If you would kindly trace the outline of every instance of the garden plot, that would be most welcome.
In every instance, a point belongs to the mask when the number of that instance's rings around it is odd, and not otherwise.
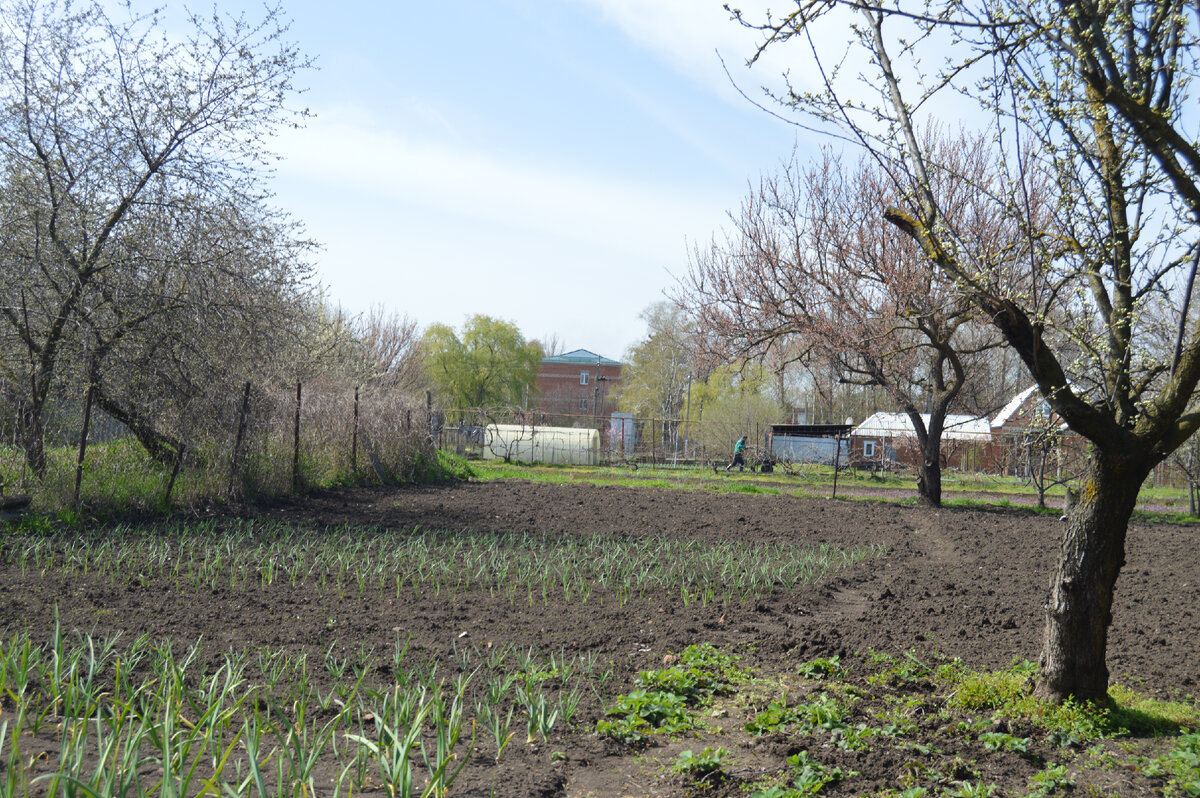
[[[1001,668],[1037,654],[1043,602],[1060,526],[1056,520],[1017,511],[924,510],[887,504],[587,486],[499,482],[331,492],[258,509],[252,515],[80,531],[9,534],[0,542],[0,619],[4,660],[0,794],[109,794],[134,781],[155,794],[404,794],[406,789],[456,795],[738,794],[807,780],[823,795],[853,795],[919,786],[947,795],[977,782],[1022,795],[1033,777],[1067,780],[1090,739],[1064,749],[1039,730],[996,725],[989,710],[932,724],[943,696],[962,689],[965,670]],[[1134,524],[1109,647],[1113,679],[1163,699],[1193,692],[1200,652],[1194,531],[1187,528]],[[1148,766],[1109,790],[1147,795],[1170,779]],[[1116,771],[1095,767],[1080,782]],[[924,698],[902,698],[909,684]]]

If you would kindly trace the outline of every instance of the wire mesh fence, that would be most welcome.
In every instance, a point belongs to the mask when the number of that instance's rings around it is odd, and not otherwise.
[[[306,487],[373,477],[383,482],[410,481],[434,455],[434,414],[428,401],[400,391],[300,383],[289,389],[251,389],[241,397],[237,423],[231,431],[230,493],[275,494],[302,490]]]
[[[180,464],[184,466],[193,496],[251,498],[302,491],[311,486],[367,481],[388,483],[412,480],[444,450],[469,458],[581,465],[721,469],[731,464],[734,442],[746,435],[745,468],[811,478],[829,474],[833,467],[903,472],[913,469],[919,454],[912,439],[892,439],[870,448],[845,425],[830,425],[826,433],[786,434],[778,426],[750,419],[715,422],[694,418],[654,418],[616,412],[607,417],[533,412],[518,408],[437,409],[429,397],[381,387],[358,387],[316,381],[272,387],[245,385],[217,401],[208,401],[204,423],[175,426],[183,453],[175,463],[156,463],[155,478],[168,502]],[[47,473],[36,479],[27,469],[17,429],[17,408],[1,405],[0,493],[39,488],[61,507],[83,499],[115,495],[146,476],[120,463],[111,452],[138,448],[138,444],[119,422],[94,409],[85,426],[85,402],[66,398],[47,409],[46,444],[53,452]],[[1045,485],[1064,484],[1080,474],[1087,447],[1081,438],[1048,446],[1028,435],[996,433],[987,443],[943,442],[943,467],[951,472],[1016,478]],[[1152,486],[1186,487],[1190,480],[1179,466],[1167,460],[1153,472]],[[89,450],[86,459],[79,438],[86,425]]]
[[[705,422],[689,418],[636,417],[626,413],[612,413],[609,417],[547,413],[504,407],[447,411],[440,417],[445,421],[438,429],[438,446],[463,456],[493,459],[600,465],[652,465],[662,467],[722,467],[731,460],[734,443],[744,435],[748,438],[747,462],[770,463],[771,426],[758,421],[730,422]],[[590,435],[579,434],[586,429]]]
[[[801,477],[828,475],[833,468],[898,473],[913,472],[921,454],[913,437],[895,436],[872,447],[854,434],[852,425],[825,425],[825,432],[798,435],[778,431],[792,425],[766,423],[752,419],[712,421],[695,418],[640,417],[621,412],[602,417],[586,414],[547,413],[507,407],[448,410],[435,416],[437,445],[460,456],[557,464],[578,463],[606,466],[650,465],[669,468],[723,468],[731,462],[734,444],[743,434],[749,439],[744,458],[747,469],[768,470]],[[1081,473],[1087,453],[1086,440],[1072,434],[1048,443],[1045,437],[1024,432],[995,430],[987,441],[942,439],[941,464],[949,473],[1018,479],[1027,483],[1039,481],[1052,485],[1068,483]],[[1185,488],[1189,478],[1177,464],[1166,460],[1154,470],[1149,485]],[[578,436],[569,440],[559,430],[591,430],[596,439]]]
[[[192,485],[210,497],[238,499],[300,491],[310,486],[359,481],[401,482],[411,480],[436,459],[436,415],[427,397],[385,388],[358,387],[316,382],[285,387],[245,384],[222,400],[210,403],[210,415],[201,423],[172,426],[171,436],[177,443],[175,462],[153,463],[142,450],[140,462],[160,479],[168,501],[181,465]],[[61,401],[49,408],[46,441],[50,455],[46,472],[38,477],[26,465],[21,436],[16,433],[17,421],[7,421],[0,451],[0,490],[38,491],[54,498],[50,504],[79,503],[81,487],[85,498],[104,491],[113,492],[112,450],[141,450],[127,428],[99,410],[86,408],[84,403]],[[115,479],[134,480],[133,468],[127,462]],[[79,485],[67,500],[73,475]]]

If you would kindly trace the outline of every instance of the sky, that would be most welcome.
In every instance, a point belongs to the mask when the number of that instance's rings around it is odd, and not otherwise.
[[[689,249],[712,238],[756,181],[791,156],[793,147],[813,148],[801,130],[764,112],[739,95],[722,68],[722,58],[748,95],[789,67],[782,53],[747,71],[756,36],[731,21],[718,0],[467,0],[460,2],[281,0],[293,40],[318,66],[300,77],[301,101],[314,115],[302,129],[282,133],[272,144],[282,157],[274,177],[275,204],[298,218],[321,248],[314,258],[329,300],[355,314],[377,305],[426,325],[441,322],[459,328],[472,313],[513,321],[528,340],[556,337],[560,346],[619,358],[648,332],[638,314],[668,293],[687,269]]]

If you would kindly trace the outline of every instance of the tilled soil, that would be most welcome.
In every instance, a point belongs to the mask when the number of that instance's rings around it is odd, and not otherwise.
[[[411,637],[413,652],[452,665],[455,644],[532,646],[545,651],[594,652],[616,664],[613,693],[630,691],[636,671],[661,666],[664,657],[699,642],[742,653],[745,663],[766,672],[793,672],[797,663],[823,656],[858,662],[868,649],[899,656],[912,649],[960,658],[975,669],[998,668],[1022,658],[1037,659],[1043,627],[1045,598],[1062,528],[1058,519],[1020,510],[928,509],[873,502],[505,481],[330,491],[240,511],[243,516],[293,522],[320,530],[349,524],[393,528],[518,531],[538,535],[663,536],[701,542],[734,539],[801,546],[876,547],[886,551],[811,585],[776,591],[748,604],[685,604],[677,594],[659,590],[627,604],[514,602],[479,590],[460,590],[453,600],[408,592],[382,599],[343,598],[310,582],[259,589],[177,593],[170,584],[118,584],[76,576],[68,580],[0,564],[0,628],[5,636],[27,629],[37,641],[52,634],[56,609],[63,627],[101,635],[119,630],[188,642],[202,638],[211,652],[263,646],[319,655],[331,646],[365,645],[389,651],[398,632]],[[1126,565],[1118,583],[1108,651],[1112,677],[1152,696],[1169,697],[1193,693],[1200,673],[1200,556],[1194,527],[1134,523],[1128,538]],[[595,711],[544,744],[524,746],[516,739],[500,766],[481,754],[464,771],[452,795],[683,795],[693,789],[679,778],[646,775],[646,766],[593,734]],[[888,784],[901,763],[880,760],[872,790]],[[785,745],[779,751],[759,750],[752,756],[779,762],[794,749]],[[823,794],[857,794],[833,785]]]

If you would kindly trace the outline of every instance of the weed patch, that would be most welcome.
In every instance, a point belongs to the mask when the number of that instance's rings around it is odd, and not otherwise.
[[[708,643],[686,647],[671,667],[659,670],[641,671],[636,679],[640,689],[618,697],[614,706],[606,712],[606,718],[597,723],[597,733],[627,745],[643,744],[651,734],[670,736],[692,731],[702,724],[696,709],[710,705],[713,696],[727,694],[734,684],[746,681],[748,674],[737,666],[738,656],[721,653]]]

